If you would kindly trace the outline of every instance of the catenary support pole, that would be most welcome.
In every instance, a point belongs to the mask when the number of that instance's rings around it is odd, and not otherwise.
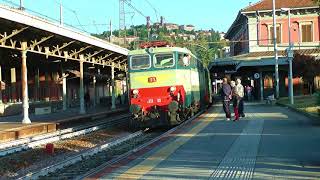
[[[288,90],[289,88],[289,92],[290,104],[292,105],[294,104],[293,89],[293,77],[292,68],[293,52],[292,53],[293,49],[293,48],[291,40],[291,11],[289,7],[288,12],[288,28],[289,44],[289,52],[290,50],[289,54],[291,55],[288,56],[289,60],[289,86]]]
[[[275,67],[275,78],[276,92],[276,96],[275,96],[278,100],[279,96],[279,75],[278,60],[278,56],[277,39],[277,34],[276,17],[276,13],[275,0],[273,0],[273,10],[272,8],[273,14],[273,30],[274,38],[273,36],[274,51]]]

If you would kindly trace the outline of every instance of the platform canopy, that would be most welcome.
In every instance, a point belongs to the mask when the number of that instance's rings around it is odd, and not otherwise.
[[[126,49],[103,40],[96,38],[92,36],[61,25],[58,23],[52,22],[43,18],[34,16],[29,14],[25,11],[3,5],[0,5],[0,47],[8,49],[20,51],[27,47],[27,52],[43,55],[49,60],[55,61],[53,60],[61,59],[75,61],[82,61],[87,64],[91,64],[93,66],[113,66],[120,71],[124,71],[126,68],[126,61],[128,50]],[[21,44],[27,44],[26,47]]]

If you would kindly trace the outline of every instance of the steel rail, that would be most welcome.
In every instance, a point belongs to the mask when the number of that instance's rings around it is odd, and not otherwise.
[[[117,125],[125,122],[126,118],[128,118],[131,116],[126,114],[127,115],[123,115],[119,116],[115,119],[107,121],[105,119],[100,121],[95,122],[84,125],[69,128],[61,130],[55,132],[42,135],[35,136],[31,138],[27,138],[10,142],[0,144],[0,157],[3,156],[17,152],[32,148],[43,144],[55,142],[60,140],[67,139],[78,136],[87,134],[104,128],[110,125]],[[122,119],[124,121],[118,121]]]
[[[129,140],[142,135],[143,133],[143,131],[138,131],[127,136],[117,139],[114,141],[103,144],[91,149],[87,150],[82,153],[66,159],[66,160],[44,168],[36,172],[32,172],[22,177],[18,178],[18,179],[22,180],[23,179],[36,179],[40,177],[40,176],[44,176],[50,173],[67,166],[75,163],[84,159],[85,157],[94,155],[95,154],[104,150],[125,142]]]
[[[185,121],[179,125],[169,130],[157,137],[131,150],[122,155],[110,160],[94,169],[90,170],[90,171],[83,175],[81,175],[75,178],[77,180],[85,179],[90,177],[90,176],[95,174],[105,168],[126,158],[132,154],[143,149],[148,146],[171,134],[173,132],[181,128],[187,124],[191,122],[201,115],[203,112],[204,114],[204,110],[202,110],[193,117],[192,117],[186,121]]]

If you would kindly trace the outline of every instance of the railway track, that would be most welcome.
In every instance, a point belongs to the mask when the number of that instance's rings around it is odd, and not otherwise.
[[[83,179],[97,172],[106,167],[123,159],[127,157],[134,152],[138,151],[168,135],[174,131],[182,127],[186,124],[190,122],[202,113],[198,113],[196,116],[186,121],[180,125],[173,128],[165,132],[161,131],[139,131],[122,138],[116,140],[110,143],[104,144],[89,150],[85,152],[74,157],[71,157],[62,162],[53,165],[32,173],[20,178],[21,179],[54,179],[58,177],[61,179]]]
[[[103,129],[107,127],[113,127],[121,125],[123,125],[128,122],[129,114],[124,114],[126,115],[115,116],[117,117],[112,118],[112,120],[107,120],[105,119],[97,121],[91,123],[87,123],[84,125],[80,125],[80,126],[63,129],[52,133],[49,133],[19,140],[9,142],[0,144],[0,157],[8,155],[17,152],[25,150],[39,146],[45,144],[50,143],[83,135],[94,132],[98,130]]]

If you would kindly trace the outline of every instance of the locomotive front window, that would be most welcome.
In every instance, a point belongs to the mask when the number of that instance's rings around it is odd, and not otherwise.
[[[171,67],[174,66],[174,59],[173,54],[155,54],[154,57],[154,66],[157,68]]]
[[[140,55],[138,56],[131,56],[130,60],[131,68],[132,70],[147,69],[151,67],[151,59],[149,55]]]

